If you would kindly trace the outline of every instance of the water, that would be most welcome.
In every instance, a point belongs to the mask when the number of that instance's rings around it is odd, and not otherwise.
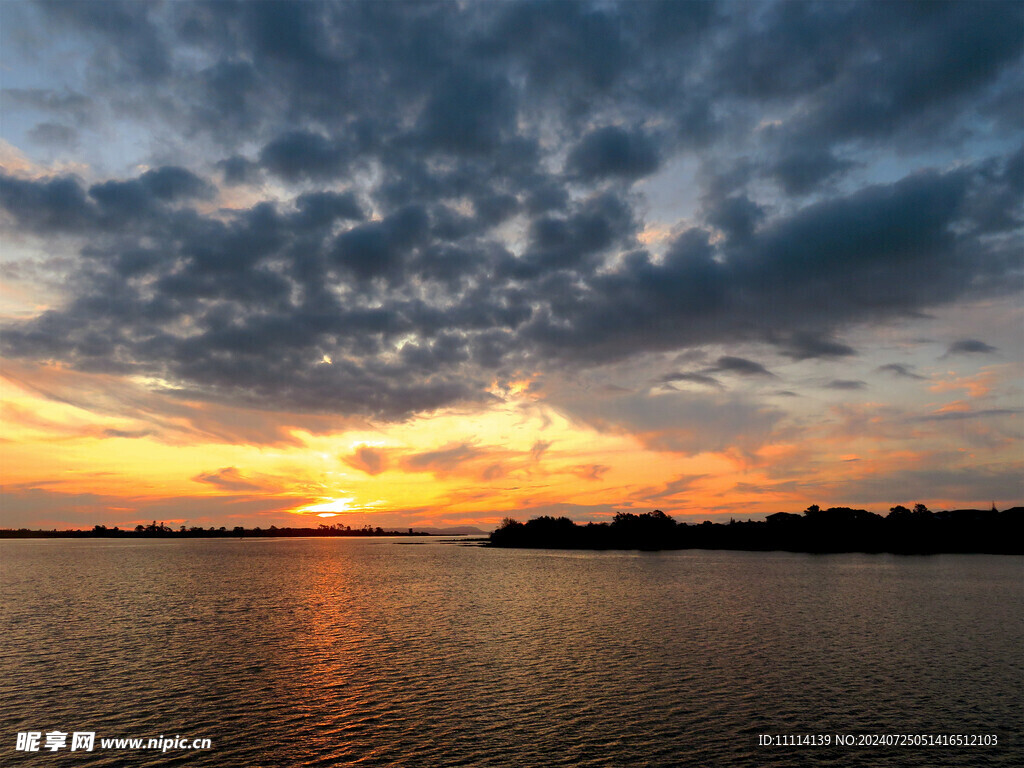
[[[922,557],[694,551],[658,553],[492,550],[403,539],[239,540],[40,540],[0,542],[3,608],[0,671],[0,764],[260,766],[691,766],[722,765],[1007,766],[1024,764],[1021,705],[1024,688],[1024,558],[961,555]],[[134,751],[16,752],[14,735],[29,730],[95,731],[98,737],[185,737],[212,739],[210,750]],[[758,734],[997,734],[997,747],[759,747]]]

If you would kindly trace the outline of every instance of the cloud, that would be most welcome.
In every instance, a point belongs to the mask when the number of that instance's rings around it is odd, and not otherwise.
[[[756,362],[743,358],[731,356],[723,356],[718,358],[715,365],[707,370],[713,372],[726,372],[735,373],[742,376],[766,376],[771,377],[775,376],[762,365]]]
[[[223,490],[234,491],[253,491],[260,490],[263,486],[245,478],[236,467],[225,467],[213,472],[203,473],[191,478],[196,482],[212,485]]]
[[[409,472],[431,472],[437,475],[445,475],[458,470],[465,464],[486,455],[486,450],[465,443],[459,443],[435,450],[412,454],[401,458],[400,465],[403,470]]]
[[[1016,409],[944,410],[921,417],[921,421],[957,421],[982,418],[995,417],[1005,417],[1014,416],[1022,412],[1020,409]]]
[[[95,105],[93,100],[84,94],[65,87],[59,90],[51,89],[39,89],[5,88],[0,91],[0,103],[6,103],[9,109],[21,107],[67,119],[80,126],[92,123],[95,118]]]
[[[802,360],[816,358],[837,358],[855,355],[856,351],[852,347],[811,332],[800,332],[793,335],[781,343],[781,348],[784,354],[796,360]]]
[[[419,206],[407,206],[382,221],[366,223],[343,232],[336,240],[331,255],[332,260],[347,270],[357,278],[363,280],[384,276],[397,276],[401,272],[404,258],[410,249],[422,241],[428,232],[429,218],[425,210]]]
[[[684,474],[676,477],[660,486],[650,486],[641,488],[634,492],[631,497],[635,501],[647,504],[656,504],[666,500],[673,500],[678,501],[677,496],[690,490],[707,476],[703,474],[694,475]]]
[[[997,379],[996,371],[988,369],[971,376],[939,380],[929,386],[929,390],[936,392],[943,392],[959,390],[964,390],[971,398],[981,398],[989,394],[995,386]]]
[[[881,503],[885,504],[923,501],[932,507],[934,500],[954,499],[953,507],[964,506],[987,508],[996,499],[1015,504],[1024,494],[1024,466],[1019,461],[1010,463],[974,464],[968,466],[927,469],[902,469],[865,475],[844,483],[842,490],[845,497],[856,503]]]
[[[826,388],[844,391],[853,391],[865,389],[867,385],[864,381],[858,380],[853,380],[835,379],[823,385]]]
[[[538,462],[550,447],[553,443],[550,441],[545,441],[537,440],[530,449],[530,456],[533,461]]]
[[[69,177],[58,177],[36,182],[4,175],[0,177],[0,206],[17,219],[23,229],[40,233],[74,231],[87,227],[96,215],[81,186],[76,179]]]
[[[495,463],[486,467],[481,474],[481,479],[485,481],[492,481],[505,476],[507,472],[504,466],[499,463]]]
[[[533,221],[526,251],[517,258],[496,242],[482,241],[474,223],[461,234],[442,231],[439,207],[407,205],[376,221],[359,221],[364,211],[352,192],[303,192],[291,212],[269,202],[212,218],[180,205],[209,195],[209,183],[183,168],[165,166],[132,179],[97,183],[86,192],[72,176],[38,181],[0,177],[0,202],[25,229],[37,232],[59,229],[98,239],[83,252],[82,272],[74,301],[4,331],[8,355],[62,359],[86,370],[146,370],[206,398],[273,397],[290,407],[395,417],[486,398],[484,369],[517,360],[557,366],[580,360],[610,362],[642,352],[745,339],[766,340],[794,359],[844,357],[856,352],[824,331],[804,328],[885,316],[937,298],[957,297],[975,265],[945,231],[970,180],[967,171],[915,176],[807,207],[763,226],[740,243],[714,245],[698,227],[681,232],[661,261],[639,250],[607,263],[617,244],[624,245],[635,224],[622,198],[602,193],[576,203],[566,217],[542,214]],[[923,259],[933,262],[915,284],[879,276]],[[724,355],[717,370],[765,375],[759,370]],[[397,360],[392,347],[401,338],[408,340]],[[436,286],[428,291],[408,290],[424,283]],[[159,251],[147,243],[156,240],[169,246]],[[336,363],[321,366],[325,354]]]
[[[7,232],[74,253],[63,294],[32,318],[4,320],[1,350],[12,359],[60,364],[76,371],[140,377],[189,402],[393,420],[492,401],[491,381],[515,370],[567,371],[717,345],[766,344],[795,360],[838,360],[858,353],[845,341],[850,329],[907,318],[955,302],[1004,296],[1020,289],[1024,160],[1009,98],[1024,43],[1019,3],[945,4],[924,12],[906,5],[763,3],[754,14],[742,6],[689,3],[535,3],[381,4],[313,2],[297,4],[47,4],[18,20],[14,39],[42,41],[41,59],[62,46],[77,46],[87,63],[69,85],[4,91],[4,108],[18,112],[11,124],[62,126],[77,133],[82,158],[97,159],[93,137],[130,134],[146,144],[134,177],[0,174],[0,203]],[[715,367],[679,374],[677,380],[718,388],[714,373],[771,376],[761,364],[724,354]],[[247,204],[225,211],[215,206],[242,184]],[[673,237],[645,247],[641,235],[653,226]],[[679,184],[697,201],[680,206]]]
[[[911,138],[916,144],[951,140],[954,129],[948,118],[960,115],[963,102],[972,94],[993,86],[1002,72],[1020,57],[1024,35],[1020,31],[1021,10],[1007,5],[945,5],[928,14],[909,6],[887,8],[885,14],[868,5],[833,5],[823,14],[809,6],[774,3],[738,26],[723,57],[717,60],[719,86],[754,99],[798,98],[801,106],[777,129],[789,142],[798,143],[812,152],[856,138],[861,141],[880,141],[928,126],[932,133],[916,132]]]
[[[804,148],[792,148],[782,152],[778,158],[769,166],[768,175],[776,179],[786,193],[793,195],[802,195],[816,190],[822,183],[842,174],[855,166],[854,162],[837,159],[828,149],[821,149],[808,151]]]
[[[106,428],[102,430],[102,435],[105,437],[131,439],[138,439],[151,436],[157,434],[155,430],[147,429],[127,430],[112,428]]]
[[[217,162],[217,166],[220,170],[225,184],[230,187],[257,181],[259,177],[259,164],[239,155],[234,155]]]
[[[675,381],[686,381],[722,389],[722,384],[715,378],[705,374],[688,372],[672,372],[661,377],[661,381],[667,383]]]
[[[584,136],[570,152],[567,162],[567,171],[585,180],[590,180],[608,177],[621,177],[627,179],[634,179],[653,173],[660,166],[656,144],[641,132],[631,132],[617,126],[608,126],[593,131]]]
[[[301,446],[305,443],[294,433],[298,430],[318,435],[367,427],[366,421],[319,413],[300,413],[262,408],[245,408],[230,404],[193,401],[174,391],[154,391],[138,383],[111,373],[84,372],[53,365],[33,365],[7,360],[0,371],[5,380],[29,394],[103,417],[111,417],[128,422],[131,426],[120,437],[148,432],[153,439],[172,445],[190,445],[216,443],[267,446]]]
[[[93,6],[74,3],[56,3],[45,8],[48,19],[68,28],[81,31],[84,35],[116,48],[116,53],[105,60],[104,74],[122,76],[127,82],[139,78],[147,82],[163,82],[172,72],[172,53],[152,13],[147,10],[115,3]]]
[[[709,201],[705,207],[705,217],[708,223],[720,229],[733,241],[745,241],[751,238],[756,228],[765,217],[765,209],[745,195],[732,195],[713,202]]]
[[[372,476],[377,475],[386,470],[389,462],[387,452],[364,445],[356,449],[354,453],[343,458],[344,462],[350,466]]]
[[[571,473],[584,480],[599,481],[602,479],[603,475],[610,471],[611,467],[601,464],[587,464],[573,467],[570,469]]]
[[[260,164],[267,170],[286,181],[295,182],[306,179],[315,180],[329,179],[340,175],[345,169],[349,160],[349,151],[345,146],[321,134],[309,131],[295,130],[283,134],[264,146],[259,155]],[[237,173],[238,165],[236,160],[231,169]]]
[[[996,348],[982,341],[974,339],[961,339],[950,344],[944,356],[960,354],[991,354],[998,351]]]
[[[165,166],[160,168],[147,171],[140,176],[138,181],[144,190],[159,200],[170,202],[198,198],[202,199],[212,197],[214,191],[211,185],[185,168],[170,166]]]
[[[322,227],[331,226],[339,221],[360,221],[365,219],[365,213],[356,195],[352,192],[341,193],[330,191],[301,193],[295,200],[295,204],[300,214],[300,220],[295,224],[299,228],[307,228],[314,231]]]
[[[73,148],[77,146],[79,141],[79,133],[75,128],[56,123],[44,122],[36,125],[29,131],[28,138],[36,144],[58,148]]]
[[[513,133],[516,110],[511,84],[506,78],[498,76],[486,77],[465,68],[440,79],[420,115],[417,138],[428,146],[446,152],[474,154],[494,150],[505,137]]]
[[[876,370],[880,372],[887,372],[899,377],[921,380],[926,378],[913,372],[910,365],[894,363],[880,366]]]
[[[602,432],[631,435],[648,449],[663,452],[686,454],[723,451],[737,447],[751,452],[765,442],[783,415],[781,411],[759,405],[742,397],[716,393],[698,392],[670,392],[653,397],[637,393],[597,396],[568,389],[551,391],[547,402],[571,419]]]

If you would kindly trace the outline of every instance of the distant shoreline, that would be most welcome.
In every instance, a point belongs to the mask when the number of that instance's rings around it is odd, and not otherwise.
[[[659,510],[643,514],[619,513],[611,523],[578,524],[567,518],[539,517],[524,523],[508,518],[490,535],[488,548],[536,548],[578,550],[643,550],[648,551],[698,549],[750,551],[782,551],[815,553],[970,554],[1024,555],[1024,507],[1014,507],[1003,511],[970,509],[933,512],[918,504],[914,511],[898,505],[885,517],[864,510],[840,507],[823,510],[814,505],[801,514],[774,513],[764,521],[730,521],[727,525],[708,522],[694,525],[679,523]]]
[[[439,534],[422,531],[387,531],[382,529],[362,530],[347,530],[300,528],[238,529],[160,530],[124,530],[117,528],[108,529],[102,526],[87,530],[58,530],[0,529],[0,539],[59,538],[87,539],[100,538],[127,539],[266,538],[361,538],[384,537],[429,537],[455,534]]]

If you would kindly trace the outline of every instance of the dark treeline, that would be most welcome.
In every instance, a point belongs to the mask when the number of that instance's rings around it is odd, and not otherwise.
[[[251,537],[355,537],[378,536],[430,536],[425,532],[417,532],[410,528],[406,531],[385,530],[379,526],[375,528],[368,525],[355,529],[345,525],[319,525],[315,528],[300,528],[271,526],[267,528],[219,527],[180,526],[176,528],[154,521],[149,525],[138,525],[131,529],[109,528],[104,525],[96,525],[90,530],[58,530],[0,529],[0,538],[202,538],[219,537],[228,538]]]
[[[777,550],[807,552],[885,552],[910,554],[967,553],[1024,554],[1024,507],[1015,507],[1004,511],[971,509],[933,512],[920,503],[912,509],[895,505],[886,517],[860,509],[837,507],[824,510],[813,504],[802,515],[782,512],[769,515],[765,521],[731,521],[726,525],[706,521],[699,524],[678,523],[660,510],[642,514],[618,513],[611,523],[576,524],[568,518],[538,517],[523,523],[507,518],[490,536],[490,546],[574,549],[727,549],[760,551]]]

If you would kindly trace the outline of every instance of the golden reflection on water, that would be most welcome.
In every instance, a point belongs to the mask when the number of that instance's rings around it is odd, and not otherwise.
[[[308,765],[624,765],[791,764],[792,754],[758,752],[755,734],[795,729],[846,732],[876,728],[981,729],[1011,735],[1019,720],[1024,569],[1020,558],[967,556],[806,555],[726,552],[616,553],[483,550],[431,542],[411,547],[387,539],[254,541],[26,542],[2,542],[3,618],[0,712],[15,730],[88,726],[107,736],[178,733],[213,738],[214,751],[188,755],[189,765],[299,766]],[[867,750],[831,757],[845,765],[913,765],[934,754]],[[950,751],[941,755],[948,765],[975,765],[973,753]],[[991,765],[1014,765],[1007,752],[987,751]],[[159,765],[159,757],[140,754],[137,765]]]

